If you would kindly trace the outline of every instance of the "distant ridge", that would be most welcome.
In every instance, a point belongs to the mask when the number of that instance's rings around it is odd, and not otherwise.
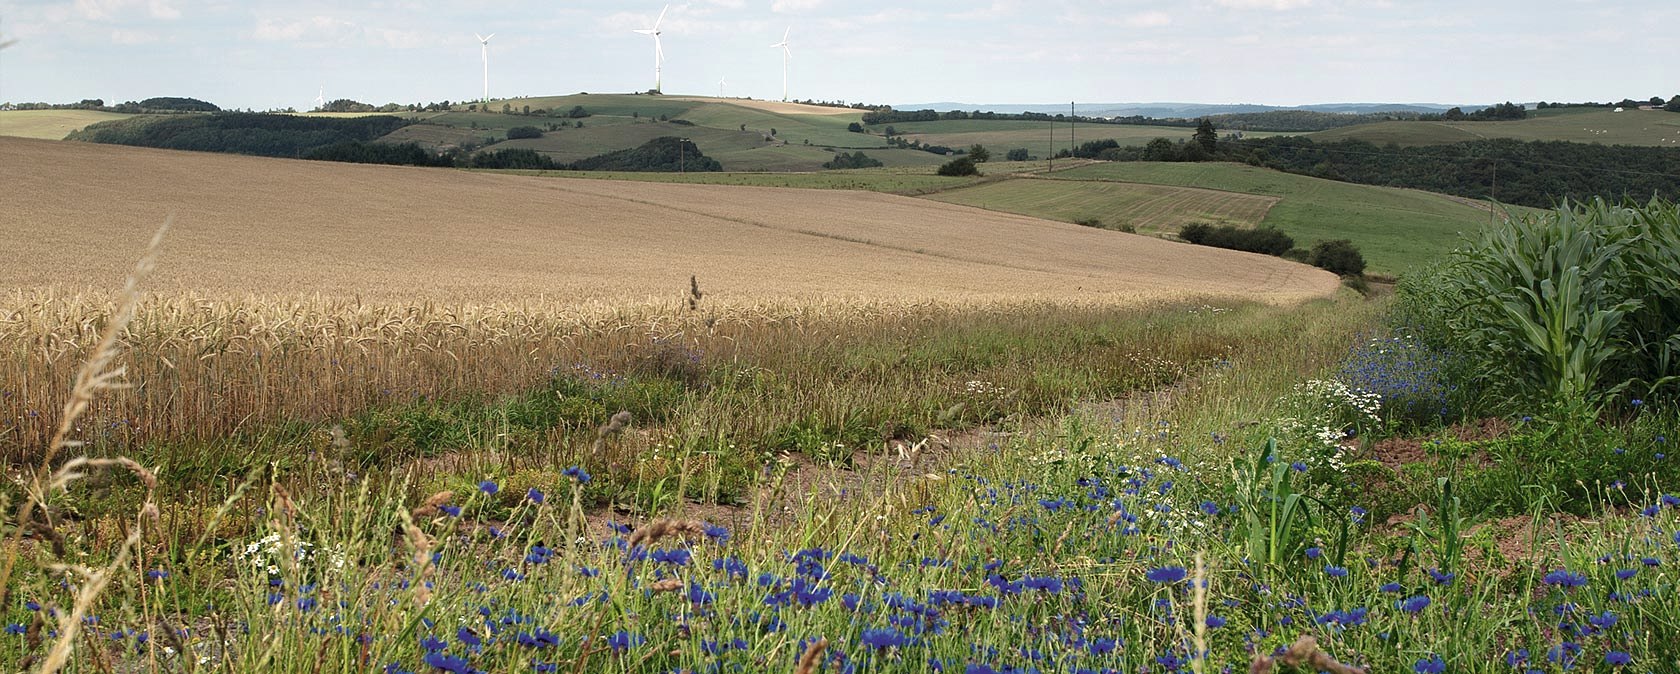
[[[1333,103],[1290,106],[1276,106],[1253,104],[1209,104],[1162,102],[1146,103],[1077,103],[1076,112],[1083,116],[1117,117],[1122,116],[1138,116],[1162,118],[1189,118],[1209,115],[1253,113],[1283,110],[1303,110],[1319,112],[1356,114],[1386,112],[1441,112],[1453,107],[1461,107],[1467,110],[1482,108],[1486,105],[1464,105],[1401,103]],[[938,111],[961,110],[1017,114],[1028,112],[1039,112],[1049,114],[1065,114],[1068,110],[1068,104],[979,104],[947,102],[892,105],[897,110],[933,109]]]

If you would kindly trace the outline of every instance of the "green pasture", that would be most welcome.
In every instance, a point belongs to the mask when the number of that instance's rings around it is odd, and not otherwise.
[[[1526,120],[1474,122],[1437,122],[1393,121],[1347,127],[1308,134],[1312,139],[1325,141],[1357,139],[1379,144],[1393,143],[1404,146],[1443,144],[1473,140],[1506,138],[1524,141],[1562,141],[1616,145],[1680,147],[1680,114],[1657,110],[1626,109],[1621,113],[1596,108],[1584,110],[1573,109],[1538,111]]]
[[[1259,225],[1278,198],[1232,192],[1185,187],[1114,182],[1058,180],[1016,179],[979,184],[969,188],[949,190],[928,197],[935,200],[1070,222],[1080,222],[1112,229],[1131,228],[1140,233],[1173,233],[1184,225],[1198,222],[1251,227]]]
[[[1291,174],[1238,164],[1129,162],[1096,164],[1048,175],[1055,180],[1106,180],[1203,188],[1277,197],[1281,200],[1270,209],[1261,224],[1280,229],[1295,238],[1299,247],[1308,248],[1317,240],[1349,239],[1359,246],[1373,273],[1394,274],[1451,250],[1461,239],[1460,234],[1476,231],[1491,220],[1493,213],[1470,202],[1423,191],[1359,185]]]
[[[12,110],[0,112],[0,136],[8,136],[52,140],[61,140],[70,133],[100,122],[132,118],[137,115],[89,110]]]

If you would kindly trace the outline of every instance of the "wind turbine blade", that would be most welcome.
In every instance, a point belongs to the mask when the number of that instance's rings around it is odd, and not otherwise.
[[[632,29],[634,33],[646,35],[656,35],[656,31],[649,29]]]
[[[491,33],[491,34],[481,39],[484,41],[487,42],[492,38],[494,37],[495,33]]]
[[[656,57],[659,62],[666,60],[658,34],[654,35],[656,47]]]
[[[791,33],[791,27],[790,25],[786,31],[785,31],[783,40],[782,41],[783,44],[787,43],[789,37]]]
[[[654,29],[657,30],[662,23],[664,17],[669,8],[669,3],[663,8],[659,17],[654,25]]]
[[[477,39],[482,42],[484,42],[487,38],[481,36],[475,32],[474,34]]]

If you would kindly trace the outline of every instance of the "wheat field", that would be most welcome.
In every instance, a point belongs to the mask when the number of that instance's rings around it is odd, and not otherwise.
[[[0,138],[0,227],[8,244],[0,288],[78,290],[115,288],[150,233],[171,213],[176,220],[149,286],[153,291],[223,297],[324,297],[365,301],[517,304],[541,300],[635,305],[679,296],[696,274],[717,303],[804,301],[1133,300],[1191,293],[1287,302],[1331,293],[1337,280],[1327,273],[1281,260],[887,195],[854,192],[556,179],[430,169],[308,162]]]

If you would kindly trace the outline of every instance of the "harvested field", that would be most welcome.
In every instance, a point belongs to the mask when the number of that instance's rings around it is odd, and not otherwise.
[[[92,110],[12,110],[0,112],[0,136],[6,136],[52,140],[59,140],[73,132],[95,123],[130,118],[136,115]]]
[[[8,186],[0,203],[10,247],[0,281],[7,288],[109,289],[118,286],[150,232],[173,212],[176,220],[150,289],[213,296],[322,297],[396,302],[521,303],[542,298],[632,304],[673,300],[696,274],[717,303],[797,301],[1136,301],[1192,294],[1235,296],[1285,302],[1330,294],[1338,283],[1330,274],[1281,260],[889,195],[853,192],[559,179],[428,169],[334,164],[0,138],[0,175]]]
[[[1147,233],[1175,233],[1184,225],[1198,222],[1247,227],[1257,226],[1280,199],[1276,197],[1197,188],[1132,183],[1056,181],[1026,179],[986,183],[974,187],[951,190],[930,196],[933,200],[1016,213],[1040,215],[1068,221],[1099,219],[1104,227],[1116,228],[1128,225]]]

